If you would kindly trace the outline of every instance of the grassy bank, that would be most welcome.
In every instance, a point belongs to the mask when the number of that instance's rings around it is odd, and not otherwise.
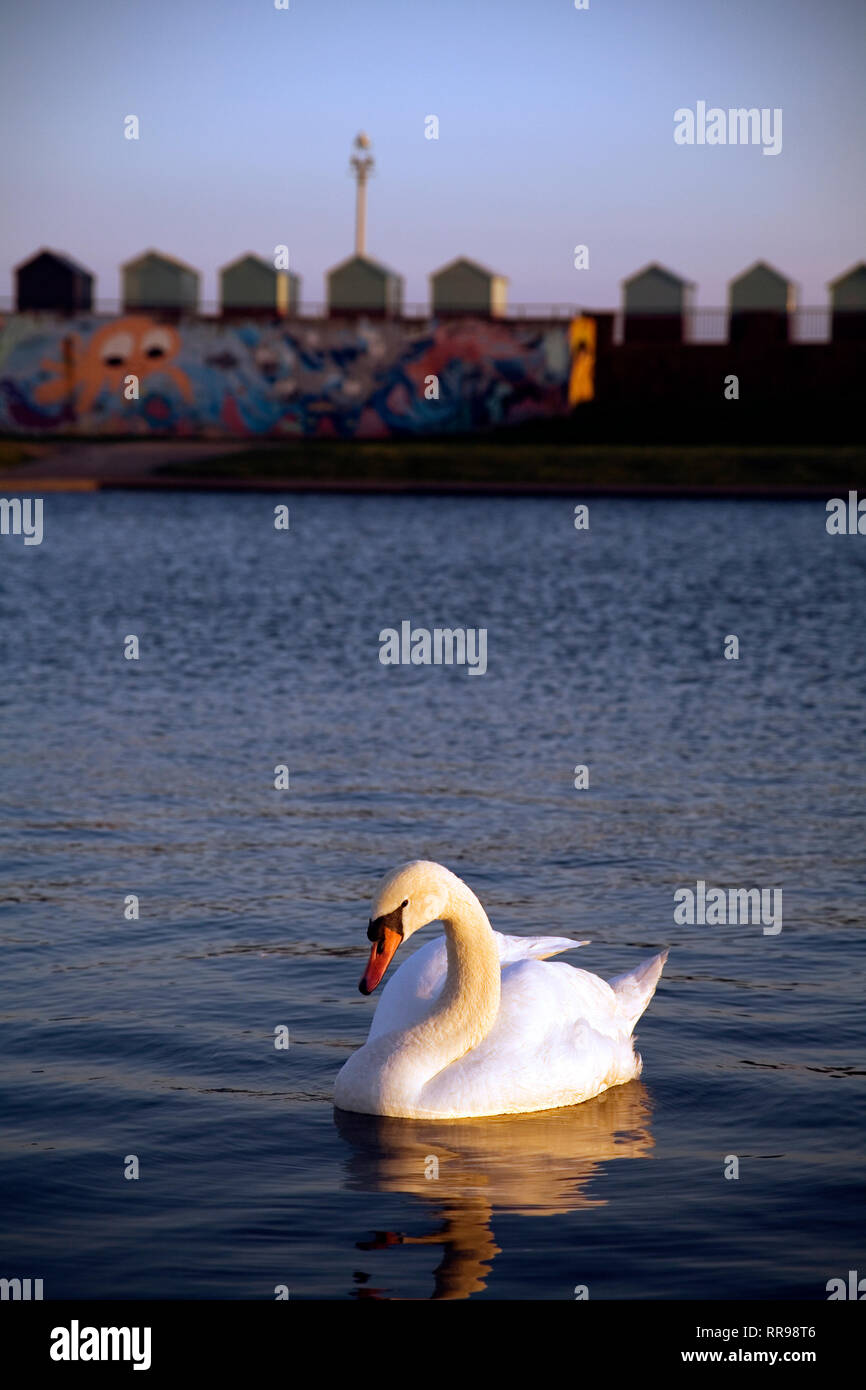
[[[862,445],[753,445],[610,445],[563,442],[509,442],[477,439],[448,441],[306,442],[250,450],[223,458],[169,463],[154,470],[154,478],[208,480],[253,484],[257,482],[307,485],[389,487],[459,487],[641,489],[651,488],[764,489],[866,489],[866,448]]]
[[[15,468],[44,456],[48,446],[15,439],[0,439],[0,470]]]

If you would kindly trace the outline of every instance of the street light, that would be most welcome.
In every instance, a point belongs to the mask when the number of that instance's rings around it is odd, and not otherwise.
[[[364,153],[371,148],[370,138],[362,131],[355,139],[353,148],[356,152],[350,157],[350,164],[357,180],[355,244],[355,254],[361,256],[365,254],[366,246],[366,188],[368,176],[374,168],[374,160],[372,155]]]

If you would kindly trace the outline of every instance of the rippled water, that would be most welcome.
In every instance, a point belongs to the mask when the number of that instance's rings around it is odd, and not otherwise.
[[[571,1297],[579,1284],[593,1297],[825,1297],[826,1281],[866,1262],[863,1234],[864,609],[866,540],[826,536],[823,503],[595,500],[588,534],[573,530],[572,503],[557,499],[110,494],[46,497],[44,544],[0,540],[2,855],[2,1277],[43,1277],[46,1297],[269,1297],[284,1283],[293,1297]],[[639,1027],[644,1077],[572,1111],[433,1125],[334,1114],[330,1100],[336,1070],[364,1037],[376,1000],[358,994],[370,894],[383,870],[409,857],[437,858],[468,879],[499,930],[590,936],[579,963],[610,977],[668,943],[672,952],[657,995]],[[487,628],[489,671],[381,666],[377,633],[401,622]],[[700,879],[716,885],[783,887],[785,927],[675,925],[673,891]],[[291,504],[291,531],[273,530],[275,502]],[[141,661],[123,660],[123,638],[140,637]],[[722,659],[725,635],[739,635],[740,661]],[[124,921],[124,898],[140,895],[141,920]],[[590,766],[590,790],[574,790],[575,764]],[[290,767],[290,791],[272,786],[277,763]],[[274,1028],[289,1027],[291,1048],[274,1050]],[[725,1156],[739,1156],[739,1180],[724,1179]],[[124,1159],[139,1158],[140,1180],[124,1179]],[[439,1181],[424,1177],[429,1154],[439,1157]]]

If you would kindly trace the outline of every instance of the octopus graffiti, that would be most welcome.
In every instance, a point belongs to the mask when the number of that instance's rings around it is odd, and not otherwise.
[[[140,314],[107,321],[85,316],[71,323],[19,315],[0,320],[0,433],[164,434],[215,437],[279,436],[368,438],[478,430],[566,412],[572,359],[568,325],[537,328],[477,320],[418,325],[360,322],[356,325],[246,322],[231,325],[201,321],[174,325]]]

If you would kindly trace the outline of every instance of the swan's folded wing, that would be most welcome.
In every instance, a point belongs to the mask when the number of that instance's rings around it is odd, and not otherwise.
[[[495,932],[501,964],[507,964],[526,959],[545,959],[551,956],[589,944],[586,940],[577,940],[555,937],[522,937],[506,935]]]
[[[427,943],[404,961],[388,979],[382,991],[368,1036],[368,1041],[387,1032],[409,1028],[424,1020],[433,1009],[444,985],[447,972],[446,940],[443,935]],[[539,960],[589,943],[556,937],[517,937],[494,932],[502,968],[527,960]]]
[[[616,998],[608,983],[599,977],[566,964],[527,959],[504,967],[500,1012],[492,1029],[477,1046],[433,1077],[423,1088],[421,1102],[444,1115],[502,1114],[572,1105],[639,1073],[639,1063],[616,1012]]]
[[[384,1033],[409,1028],[424,1020],[433,1008],[444,985],[447,972],[446,942],[443,935],[427,943],[404,961],[387,981],[382,991],[368,1036],[368,1041]]]

